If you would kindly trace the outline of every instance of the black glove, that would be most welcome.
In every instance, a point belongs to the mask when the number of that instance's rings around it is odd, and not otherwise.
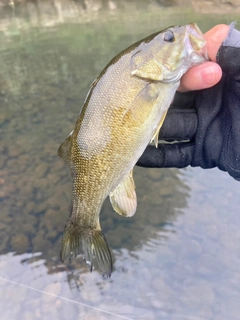
[[[211,88],[203,90],[186,93],[177,93],[161,130],[159,139],[168,141],[175,140],[190,140],[187,142],[182,142],[171,144],[159,144],[157,149],[153,146],[148,146],[146,150],[138,161],[137,165],[145,167],[173,167],[182,168],[190,165],[194,167],[198,166],[206,169],[209,168],[217,167],[221,170],[226,171],[236,180],[240,180],[240,32],[231,28],[229,35],[220,48],[217,55],[217,62],[221,66],[223,73],[222,78],[218,84]]]

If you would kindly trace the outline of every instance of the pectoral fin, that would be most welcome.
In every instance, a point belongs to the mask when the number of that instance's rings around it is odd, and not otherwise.
[[[129,217],[133,216],[136,211],[137,203],[134,180],[133,181],[132,170],[129,175],[125,178],[109,196],[110,197],[110,201],[114,210],[119,214],[124,216]]]
[[[162,67],[151,53],[143,51],[140,51],[133,55],[131,59],[131,75],[134,75],[141,78],[156,81],[161,81],[163,78],[163,72]]]
[[[161,119],[161,121],[160,121],[156,131],[155,131],[154,135],[151,140],[151,143],[153,140],[157,149],[158,146],[158,138],[160,130],[167,114],[167,111],[169,110],[166,110]]]

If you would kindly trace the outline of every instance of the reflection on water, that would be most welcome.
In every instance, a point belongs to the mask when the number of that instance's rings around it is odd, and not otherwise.
[[[39,11],[37,21],[32,11],[37,9],[31,4],[2,11],[0,26],[0,134],[1,138],[0,177],[0,304],[1,308],[0,319],[64,319],[68,318],[95,319],[239,319],[240,279],[239,275],[240,223],[237,210],[239,203],[238,183],[217,170],[161,170],[136,168],[135,175],[138,198],[138,209],[134,218],[126,219],[115,214],[107,200],[102,208],[101,225],[113,251],[114,271],[111,279],[105,282],[96,270],[90,273],[81,258],[74,259],[71,264],[64,265],[59,262],[60,241],[68,212],[71,195],[71,179],[67,168],[57,157],[57,147],[72,129],[90,84],[112,57],[133,42],[151,33],[173,24],[181,24],[195,20],[204,31],[219,22],[227,23],[237,18],[229,16],[198,16],[190,9],[160,7],[153,1],[144,9],[141,1],[133,8],[133,3],[112,8],[102,6],[100,10],[81,7],[87,0],[77,4],[78,11],[67,10],[60,10],[56,19],[55,11]],[[72,21],[62,14],[66,13],[79,18]]]

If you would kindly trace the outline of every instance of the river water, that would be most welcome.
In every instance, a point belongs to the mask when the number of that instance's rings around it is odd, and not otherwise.
[[[171,25],[196,22],[204,32],[216,24],[238,21],[238,17],[228,14],[222,15],[198,14],[188,7],[163,7],[153,4],[147,6],[130,4],[119,8],[110,2],[109,9],[69,7],[67,11],[46,11],[42,14],[31,4],[27,11],[11,6],[0,16],[0,152],[0,320],[65,319],[164,319],[182,320],[223,319],[239,320],[240,310],[240,218],[239,214],[240,198],[240,185],[227,174],[215,169],[210,170],[194,169],[134,169],[138,199],[138,210],[134,217],[127,219],[114,213],[108,200],[104,204],[101,215],[101,225],[111,247],[114,260],[114,270],[111,278],[105,281],[96,269],[91,274],[80,257],[67,264],[60,264],[59,259],[60,243],[65,222],[68,215],[71,196],[71,179],[68,169],[57,156],[58,147],[72,129],[91,83],[112,57],[132,43],[152,33]]]

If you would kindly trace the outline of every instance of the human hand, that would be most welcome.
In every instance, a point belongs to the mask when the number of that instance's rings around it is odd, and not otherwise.
[[[178,91],[183,92],[191,90],[196,90],[205,89],[211,87],[217,83],[221,79],[222,75],[222,71],[220,67],[216,62],[216,56],[219,49],[222,43],[227,36],[230,26],[222,24],[216,26],[204,34],[204,37],[206,41],[207,50],[210,61],[208,61],[200,65],[193,67],[182,77],[180,85]]]
[[[219,25],[210,30],[206,35],[208,49],[210,59],[217,62],[207,62],[202,65],[190,69],[181,83],[180,90],[196,90],[183,93],[177,93],[167,115],[160,132],[159,139],[167,141],[180,141],[174,144],[160,143],[157,148],[151,145],[147,147],[137,164],[144,167],[173,167],[182,168],[190,165],[194,167],[210,168],[217,167],[221,170],[226,171],[235,179],[240,181],[240,32],[231,27]],[[213,78],[206,76],[205,68],[211,67]]]

